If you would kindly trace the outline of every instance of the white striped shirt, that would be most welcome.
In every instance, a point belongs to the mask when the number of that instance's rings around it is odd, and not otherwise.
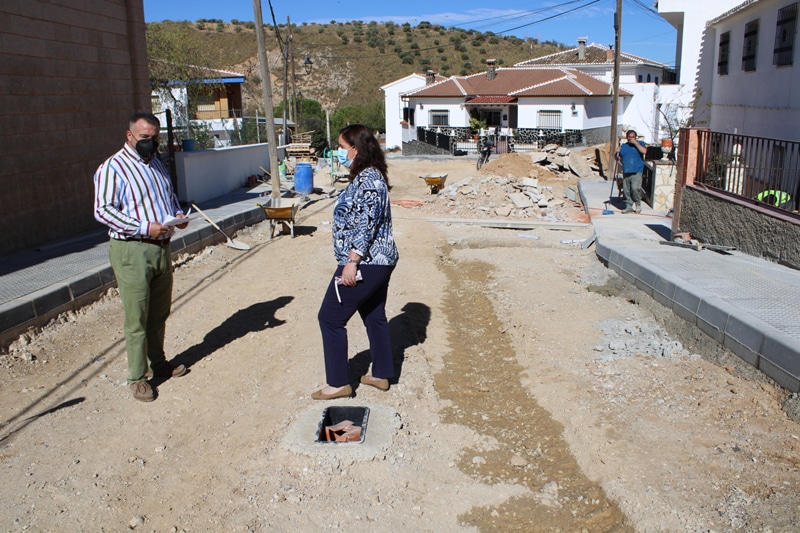
[[[124,240],[134,237],[149,237],[150,223],[165,221],[168,217],[183,214],[178,200],[173,191],[169,174],[166,168],[156,156],[146,163],[129,144],[125,143],[122,149],[100,165],[94,176],[94,216],[100,222],[109,227],[109,237]],[[169,238],[175,229],[170,228]]]

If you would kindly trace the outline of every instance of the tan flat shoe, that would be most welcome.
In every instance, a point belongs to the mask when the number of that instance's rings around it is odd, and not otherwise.
[[[322,392],[322,390],[317,391],[311,394],[311,398],[315,400],[327,400],[346,397],[353,397],[353,389],[349,384],[344,386],[341,390],[331,394],[326,394]]]
[[[365,375],[360,378],[360,383],[362,384],[371,386],[383,391],[387,391],[390,387],[389,380],[385,378],[375,378],[371,376]]]

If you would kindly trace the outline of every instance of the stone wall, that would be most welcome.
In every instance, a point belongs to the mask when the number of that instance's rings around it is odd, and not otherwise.
[[[448,150],[441,149],[427,143],[418,141],[411,141],[409,142],[404,142],[402,148],[402,154],[407,156],[424,155],[451,155]]]
[[[151,109],[142,0],[113,0],[74,2],[46,2],[38,0],[0,2],[0,82],[4,105],[0,107],[0,215],[0,254],[102,228],[94,221],[92,211],[93,187],[92,176],[99,164],[123,145],[128,119],[133,111]]]
[[[599,128],[589,129],[583,130],[583,140],[585,145],[589,146],[607,143],[609,142],[610,127],[601,127]]]
[[[689,231],[692,237],[704,243],[726,246],[732,246],[745,253],[783,264],[792,268],[800,269],[800,223],[793,221],[791,216],[772,211],[768,208],[756,208],[735,203],[729,199],[720,197],[692,187],[684,187],[681,193],[680,224],[680,231]]]

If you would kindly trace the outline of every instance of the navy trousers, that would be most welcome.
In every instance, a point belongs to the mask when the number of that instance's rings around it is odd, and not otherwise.
[[[355,313],[359,313],[367,331],[372,362],[372,375],[377,378],[393,378],[394,372],[390,332],[385,310],[389,281],[395,266],[363,265],[358,266],[363,278],[355,287],[338,286],[341,303],[337,298],[333,278],[328,287],[318,314],[319,323],[322,336],[327,384],[333,387],[340,387],[349,384],[347,323]],[[335,276],[340,276],[343,269],[341,265],[336,269]]]

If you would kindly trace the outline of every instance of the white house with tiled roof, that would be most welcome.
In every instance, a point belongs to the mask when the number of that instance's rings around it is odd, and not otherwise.
[[[646,142],[654,142],[663,137],[670,136],[670,127],[684,120],[688,116],[690,93],[675,83],[676,79],[675,73],[665,64],[625,52],[620,50],[620,89],[628,92],[633,96],[618,106],[619,113],[618,122],[623,130],[634,129]],[[526,67],[559,66],[577,69],[609,84],[613,84],[614,50],[607,46],[595,43],[587,44],[587,37],[580,37],[576,48],[536,58],[519,63],[515,67]],[[609,116],[611,102],[609,97]]]
[[[414,127],[409,125],[408,109],[405,105],[400,95],[418,88],[423,87],[428,83],[445,78],[430,71],[423,75],[415,73],[389,83],[379,88],[384,92],[386,133],[385,146],[388,151],[401,147],[403,142],[407,142],[416,137]]]
[[[406,128],[410,137],[418,127],[437,129],[469,128],[470,117],[486,120],[487,126],[509,134],[514,130],[522,129],[535,130],[578,131],[589,137],[607,138],[610,121],[610,84],[575,69],[556,67],[496,68],[493,60],[487,60],[487,71],[467,76],[454,76],[444,79],[428,76],[425,85],[399,94],[403,112],[403,119],[386,119],[387,138],[396,138],[392,131]],[[621,90],[622,101],[629,99],[631,95]]]
[[[572,49],[543,56],[517,63],[515,67],[536,66],[556,66],[574,68],[609,83],[613,82],[614,51],[607,46],[595,43],[587,44],[587,38],[579,38],[577,47]],[[657,85],[663,82],[671,83],[673,79],[667,65],[620,51],[620,83],[653,83]],[[663,79],[666,71],[667,79]]]

